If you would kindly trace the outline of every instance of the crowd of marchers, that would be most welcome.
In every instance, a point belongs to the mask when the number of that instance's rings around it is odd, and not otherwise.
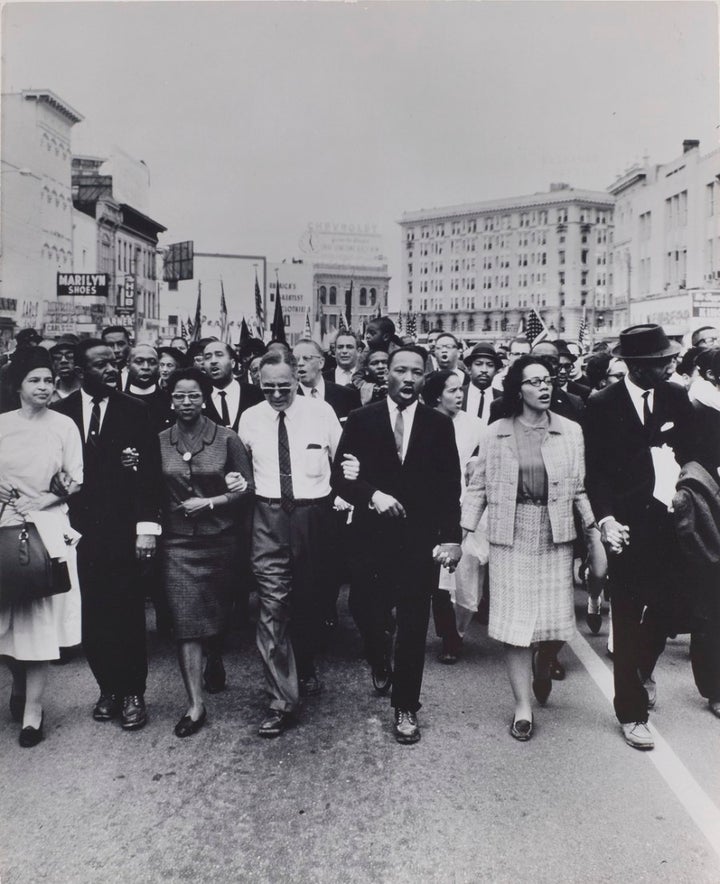
[[[259,737],[277,737],[299,721],[302,703],[324,691],[318,657],[336,621],[340,587],[349,585],[348,603],[378,697],[390,696],[393,735],[400,744],[417,743],[427,632],[432,615],[441,663],[454,664],[463,653],[463,636],[473,618],[485,619],[489,636],[503,645],[509,684],[509,736],[524,743],[535,735],[534,704],[547,704],[554,683],[565,678],[561,647],[576,634],[574,587],[579,578],[587,589],[586,627],[596,634],[608,615],[608,651],[613,660],[615,713],[626,742],[635,749],[654,748],[647,718],[658,697],[653,671],[669,637],[689,632],[693,680],[713,715],[720,717],[720,352],[715,328],[689,329],[685,348],[657,325],[636,325],[586,354],[573,342],[523,338],[467,347],[447,330],[431,330],[424,347],[397,335],[389,317],[376,317],[361,342],[352,332],[339,331],[329,353],[308,337],[293,345],[251,339],[238,351],[214,338],[159,347],[132,342],[125,327],[108,327],[99,338],[44,340],[31,328],[19,331],[11,358],[0,368],[0,655],[12,671],[10,713],[20,726],[19,745],[32,748],[44,738],[44,707],[51,661],[67,659],[81,648],[99,688],[92,718],[136,731],[147,723],[146,600],[153,600],[157,632],[175,641],[187,702],[173,732],[184,739],[204,727],[212,694],[225,689],[225,640],[230,623],[246,615],[249,593],[257,593],[257,646],[263,665],[267,712],[258,725]],[[67,576],[24,599],[22,578],[2,581],[27,551],[30,529]]]

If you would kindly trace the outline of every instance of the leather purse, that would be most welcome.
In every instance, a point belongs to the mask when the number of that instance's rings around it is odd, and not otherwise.
[[[32,524],[26,522],[21,525],[0,528],[0,608],[6,609],[12,605],[23,605],[38,599],[70,591],[70,578],[66,562],[51,558],[41,539],[36,527]]]

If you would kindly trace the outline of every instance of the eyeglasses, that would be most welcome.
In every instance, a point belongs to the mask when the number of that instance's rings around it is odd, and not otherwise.
[[[285,394],[290,393],[292,389],[292,385],[276,385],[268,386],[262,385],[264,386],[259,387],[264,395],[272,395],[276,392],[282,394],[281,395]]]
[[[172,401],[180,403],[186,400],[190,401],[192,403],[196,403],[200,402],[204,398],[203,394],[198,392],[199,393],[175,393],[171,394]]]
[[[522,381],[521,384],[528,384],[535,388],[538,388],[542,386],[548,386],[548,387],[552,385],[552,378],[548,376],[544,377],[535,377],[527,379]]]
[[[706,345],[711,344],[716,344],[718,340],[718,336],[708,336],[710,337],[705,337],[698,340],[696,346]]]

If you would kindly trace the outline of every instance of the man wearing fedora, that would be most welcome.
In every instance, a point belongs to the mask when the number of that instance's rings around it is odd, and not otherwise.
[[[652,674],[668,635],[689,630],[678,627],[686,609],[686,582],[672,518],[666,506],[654,497],[655,477],[653,450],[668,445],[681,466],[693,458],[694,438],[694,412],[684,389],[667,382],[679,346],[669,340],[660,325],[649,324],[630,327],[622,332],[613,354],[627,363],[627,374],[622,381],[600,390],[588,399],[583,424],[586,445],[587,489],[603,540],[612,554],[609,559],[614,637],[614,708],[628,745],[638,749],[652,749],[655,742],[647,725],[648,710],[655,705],[656,689]]]
[[[495,390],[492,386],[493,379],[498,371],[502,368],[502,360],[492,345],[487,343],[477,343],[463,360],[469,372],[469,382],[463,387],[463,395],[462,410],[479,418],[483,426],[487,426],[490,416],[490,406],[493,400],[501,395],[500,391]]]

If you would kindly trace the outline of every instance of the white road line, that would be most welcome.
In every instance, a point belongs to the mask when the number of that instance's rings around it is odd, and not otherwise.
[[[720,810],[701,787],[697,781],[675,753],[654,724],[650,723],[655,742],[655,750],[645,753],[708,841],[716,854],[720,859]],[[569,643],[571,648],[602,692],[612,707],[614,693],[612,672],[603,662],[588,642],[581,634],[577,633],[575,638]]]

